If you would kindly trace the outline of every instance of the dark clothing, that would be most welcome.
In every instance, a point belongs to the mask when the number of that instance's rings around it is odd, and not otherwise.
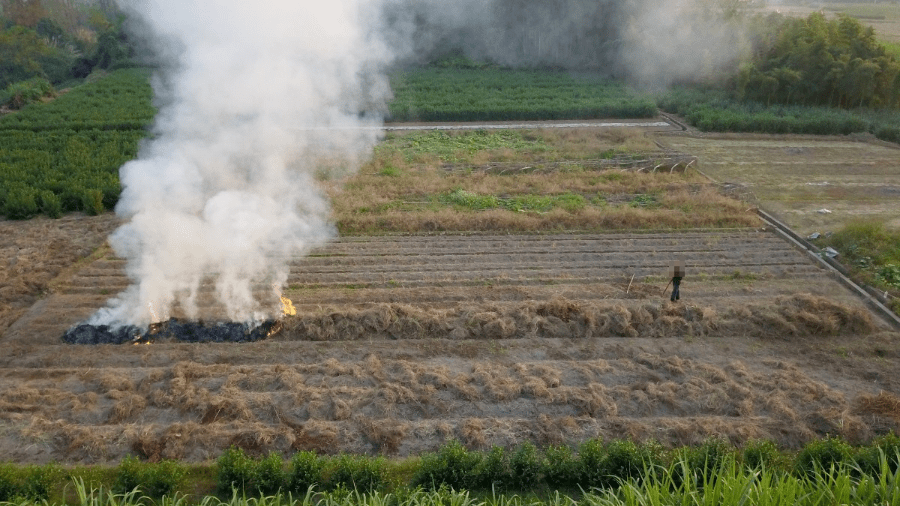
[[[680,299],[680,295],[679,291],[680,283],[683,277],[674,276],[672,280],[673,289],[670,300],[673,302]]]

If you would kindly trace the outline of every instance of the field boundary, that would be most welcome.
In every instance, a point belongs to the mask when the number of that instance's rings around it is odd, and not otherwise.
[[[802,252],[807,254],[833,274],[839,282],[856,294],[868,305],[870,309],[880,316],[895,330],[900,330],[900,317],[881,302],[879,295],[873,293],[875,290],[867,285],[854,282],[849,278],[847,270],[838,262],[823,255],[820,249],[798,234],[791,228],[757,205],[756,210],[758,216],[766,223],[774,228],[776,232]],[[695,170],[710,181],[717,184],[722,184],[694,165]]]
[[[867,290],[868,286],[858,284],[850,279],[846,274],[846,270],[835,260],[823,256],[820,249],[802,237],[785,224],[761,208],[757,208],[757,213],[765,222],[774,227],[777,232],[788,241],[817,261],[821,265],[833,273],[840,282],[863,299],[865,303],[895,329],[900,331],[900,318],[892,311],[878,300]]]

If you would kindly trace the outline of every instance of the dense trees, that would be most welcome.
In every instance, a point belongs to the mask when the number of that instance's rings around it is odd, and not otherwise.
[[[741,69],[735,83],[735,94],[738,99],[747,99],[766,103],[820,105],[848,108],[857,107],[897,107],[900,102],[900,65],[877,40],[872,28],[862,26],[859,21],[844,15],[829,21],[820,13],[815,13],[804,19],[784,18],[773,16],[757,19],[756,52]]]
[[[2,11],[0,18],[0,105],[21,106],[21,90],[36,78],[55,84],[86,76],[96,68],[111,69],[129,65],[132,49],[120,28],[121,19],[116,10],[105,10],[69,0],[0,0]],[[13,84],[19,93],[12,89]]]
[[[17,25],[33,28],[37,25],[40,20],[47,17],[48,13],[44,7],[41,0],[3,0],[0,3],[5,16]]]

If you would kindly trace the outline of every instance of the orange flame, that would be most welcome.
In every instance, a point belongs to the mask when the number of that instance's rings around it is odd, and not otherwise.
[[[296,310],[291,300],[286,297],[282,295],[280,298],[282,305],[282,309],[284,316],[296,316]]]

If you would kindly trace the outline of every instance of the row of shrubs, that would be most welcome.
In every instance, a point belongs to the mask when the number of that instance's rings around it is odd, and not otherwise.
[[[256,459],[233,447],[225,451],[216,463],[216,492],[222,497],[229,497],[234,493],[269,496],[282,492],[303,495],[311,488],[319,491],[352,490],[363,492],[395,490],[399,488],[444,489],[483,491],[530,490],[586,490],[616,487],[624,481],[642,481],[651,468],[657,476],[662,469],[675,484],[688,479],[707,479],[726,466],[740,465],[750,473],[760,469],[807,478],[836,472],[877,477],[885,471],[897,473],[900,462],[900,437],[892,434],[877,439],[867,446],[855,447],[835,437],[813,441],[796,454],[783,453],[772,442],[756,441],[738,449],[721,439],[712,438],[697,446],[666,450],[656,442],[636,443],[624,440],[589,440],[575,449],[556,445],[541,450],[528,441],[510,449],[495,447],[488,451],[469,450],[455,439],[416,460],[392,464],[386,458],[348,455],[324,456],[308,451],[297,452],[287,462],[276,452]],[[183,487],[187,469],[186,465],[172,461],[146,463],[133,456],[125,459],[114,471],[114,482],[106,485],[116,492],[123,493],[139,488],[143,494],[155,498],[170,496]],[[78,477],[56,465],[21,467],[3,463],[0,467],[0,502],[22,500],[45,501],[62,482]]]
[[[779,134],[846,135],[857,133],[870,133],[882,140],[890,142],[900,142],[900,112],[893,110],[856,109],[850,110],[817,106],[766,105],[758,102],[733,100],[720,91],[682,87],[673,90],[658,99],[659,109],[682,116],[689,124],[703,131],[718,132],[743,132]]]

